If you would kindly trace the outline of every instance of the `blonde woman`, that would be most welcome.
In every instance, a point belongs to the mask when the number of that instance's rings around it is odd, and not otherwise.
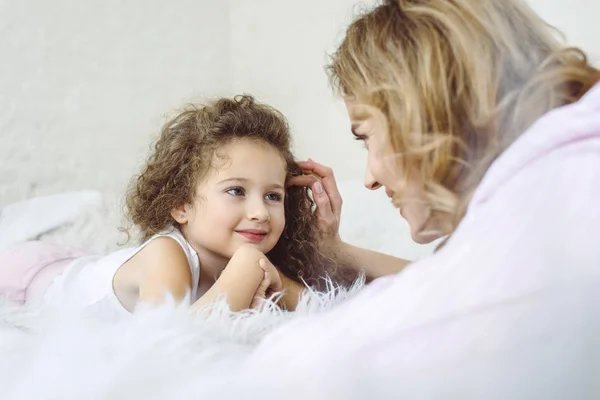
[[[592,309],[590,302],[577,309],[569,288],[585,284],[600,287],[600,97],[600,72],[591,65],[582,50],[563,46],[554,31],[520,0],[387,0],[357,18],[348,28],[344,40],[332,57],[328,70],[335,88],[346,103],[353,137],[364,143],[368,156],[364,185],[370,190],[384,189],[410,225],[413,239],[423,244],[446,235],[446,239],[431,258],[412,264],[394,276],[377,280],[356,297],[330,313],[311,319],[297,321],[269,337],[251,362],[286,363],[280,372],[292,380],[299,372],[306,381],[317,384],[338,376],[348,384],[348,373],[372,373],[373,369],[397,377],[437,367],[450,369],[544,343],[569,318],[575,318]],[[332,171],[311,160],[299,164],[307,174],[293,183],[311,187],[318,207],[319,224],[334,253],[375,277],[401,270],[407,262],[344,244],[337,237],[341,200]],[[289,355],[290,349],[300,349],[301,354]]]

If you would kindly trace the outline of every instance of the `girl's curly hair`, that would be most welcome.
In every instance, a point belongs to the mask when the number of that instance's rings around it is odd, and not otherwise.
[[[208,173],[213,156],[219,148],[235,139],[250,139],[269,144],[279,151],[287,166],[287,178],[301,174],[291,151],[291,137],[288,124],[282,113],[267,105],[259,103],[250,95],[240,95],[232,99],[224,98],[201,105],[189,105],[164,125],[152,153],[140,174],[132,179],[126,197],[126,214],[130,221],[127,231],[135,225],[139,230],[143,241],[170,226],[179,226],[169,213],[173,208],[185,204],[192,203],[197,183]],[[319,236],[313,211],[314,204],[305,187],[288,186],[286,190],[284,206],[286,222],[282,236],[267,256],[286,276],[298,282],[305,282],[314,288],[322,288],[325,283],[324,276],[330,276],[337,284],[348,284],[355,278],[354,274],[337,267],[333,259],[326,256],[319,248]]]

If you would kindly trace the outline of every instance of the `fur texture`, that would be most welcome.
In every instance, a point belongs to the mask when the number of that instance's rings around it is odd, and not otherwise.
[[[363,283],[359,282],[349,291],[330,286],[326,293],[307,293],[295,313],[287,313],[268,303],[262,311],[231,314],[222,305],[217,305],[210,315],[190,317],[185,309],[172,303],[152,312],[141,310],[125,322],[114,324],[84,318],[75,311],[68,309],[36,309],[18,306],[5,301],[0,302],[0,399],[170,399],[204,397],[227,398],[240,396],[264,399],[269,394],[263,392],[264,383],[254,381],[242,386],[243,376],[236,372],[238,367],[264,336],[292,320],[324,312],[355,293]],[[0,215],[0,245],[21,240],[36,239],[78,246],[97,253],[113,252],[128,238],[118,231],[122,206],[118,197],[94,192],[73,192],[35,199],[5,207]],[[341,236],[347,241],[411,258],[427,253],[429,249],[416,246],[409,241],[403,223],[381,193],[368,193],[355,182],[344,191],[345,184],[340,185],[346,201],[342,218]],[[365,204],[369,204],[375,211],[367,217],[363,211]],[[268,370],[263,374],[268,380]]]

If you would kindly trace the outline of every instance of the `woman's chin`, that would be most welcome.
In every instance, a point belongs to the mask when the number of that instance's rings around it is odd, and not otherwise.
[[[423,232],[422,230],[416,231],[411,228],[411,237],[414,242],[421,245],[425,245],[430,243],[444,236],[443,234],[435,232]]]
[[[412,240],[416,243],[420,245],[425,245],[430,243],[434,241],[440,237],[440,236],[429,235],[415,234],[411,234]]]
[[[401,214],[407,222],[410,228],[411,237],[414,242],[421,245],[430,244],[446,235],[440,227],[439,218],[427,219],[421,218],[421,215],[417,214],[417,215],[405,212]]]

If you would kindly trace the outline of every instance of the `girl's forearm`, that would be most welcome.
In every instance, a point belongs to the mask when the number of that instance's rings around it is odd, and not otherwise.
[[[265,256],[261,253],[250,249],[236,252],[213,286],[201,297],[192,305],[192,309],[195,311],[224,297],[229,305],[230,309],[235,312],[245,310],[249,307],[264,276],[264,271],[260,268],[259,263],[260,258]]]

